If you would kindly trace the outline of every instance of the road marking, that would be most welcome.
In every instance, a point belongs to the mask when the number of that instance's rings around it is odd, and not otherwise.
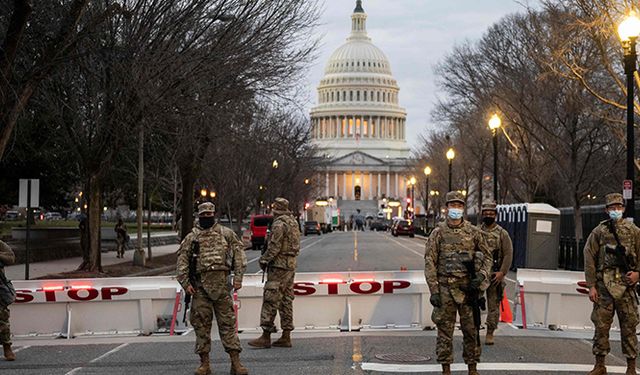
[[[353,340],[353,351],[352,360],[354,363],[353,367],[355,371],[356,374],[363,374],[362,362],[361,345],[361,337],[359,336],[355,336]]]
[[[585,373],[589,371],[593,368],[593,364],[574,364],[552,363],[478,363],[477,370],[496,371],[533,371],[545,373],[562,372],[581,372]],[[396,373],[415,373],[419,372],[436,373],[441,373],[442,370],[441,365],[414,365],[394,364],[372,363],[361,363],[362,370],[367,371],[387,372]],[[607,373],[625,374],[626,370],[626,366],[607,366]],[[451,364],[451,371],[467,371],[467,365],[465,364]]]
[[[357,235],[358,231],[354,232],[354,261],[358,261],[358,239]]]
[[[99,361],[117,352],[125,347],[129,345],[129,343],[124,343],[113,349],[96,358],[95,358],[88,362],[88,364],[91,364]],[[71,375],[75,374],[84,368],[82,367],[77,367],[66,373],[65,375]]]
[[[300,251],[301,252],[306,249],[307,249],[324,240],[327,237],[323,237],[323,238],[316,240],[316,241],[301,248]],[[261,256],[257,256],[257,257],[247,262],[247,265],[259,261],[260,257]],[[262,271],[259,271],[254,274],[258,274],[262,273]]]
[[[389,238],[390,241],[394,242],[400,246],[404,248],[421,257],[424,257],[424,254],[418,252],[408,247],[392,238]]]
[[[22,346],[24,347],[20,347],[13,350],[14,354],[26,349],[30,348],[32,346]]]

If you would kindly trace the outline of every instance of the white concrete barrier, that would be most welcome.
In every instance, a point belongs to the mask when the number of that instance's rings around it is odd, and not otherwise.
[[[593,329],[593,325],[590,319],[592,305],[587,296],[578,292],[578,282],[584,280],[584,272],[572,271],[561,271],[530,269],[517,269],[517,283],[523,286],[526,311],[526,323],[528,327],[539,327],[565,329]],[[521,304],[514,311],[516,318],[514,324],[522,326]],[[614,320],[614,328],[617,328],[617,320]]]
[[[157,332],[168,332],[173,325],[177,333],[188,329],[182,322],[182,295],[176,300],[176,293],[181,293],[181,288],[173,277],[125,278],[13,281],[17,291],[17,302],[10,306],[12,333],[17,336],[44,335],[69,337],[97,334],[135,334]],[[421,328],[431,326],[429,297],[423,273],[418,271],[408,272],[307,273],[297,273],[295,282],[294,323],[297,329],[329,329],[352,330],[372,328]],[[240,330],[258,330],[264,283],[261,275],[246,275],[242,288],[239,292],[239,315],[238,324]]]

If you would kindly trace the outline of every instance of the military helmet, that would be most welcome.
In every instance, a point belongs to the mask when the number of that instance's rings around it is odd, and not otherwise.
[[[464,196],[461,192],[457,191],[451,191],[446,194],[446,202],[447,204],[451,202],[458,202],[464,204],[465,204]]]
[[[497,211],[497,205],[495,201],[485,201],[482,203],[481,210],[482,211]]]
[[[281,197],[277,197],[279,198],[276,198],[272,206],[273,210],[276,211],[288,211],[289,207],[289,201],[286,199]]]
[[[618,204],[624,205],[624,200],[622,194],[618,193],[610,193],[605,196],[605,206],[607,207],[611,205]]]
[[[213,203],[209,202],[203,202],[205,203],[201,203],[198,207],[198,215],[200,216],[206,213],[215,213],[215,206]]]

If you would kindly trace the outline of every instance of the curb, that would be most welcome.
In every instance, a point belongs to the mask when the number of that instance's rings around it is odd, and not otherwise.
[[[153,276],[168,272],[172,270],[175,270],[176,265],[169,265],[171,266],[166,266],[136,273],[130,274],[121,277],[134,277],[149,276]]]

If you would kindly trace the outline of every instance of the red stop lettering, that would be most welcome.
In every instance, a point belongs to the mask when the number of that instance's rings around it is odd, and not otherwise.
[[[124,287],[102,287],[101,290],[102,299],[105,300],[112,300],[112,296],[122,295],[127,293],[128,289]]]
[[[313,286],[314,284],[311,282],[299,282],[294,284],[294,295],[299,296],[304,296],[314,294],[316,290]]]
[[[385,280],[384,283],[384,293],[393,293],[394,289],[403,289],[407,288],[412,284],[408,281],[400,280]]]
[[[16,303],[26,303],[30,302],[34,300],[34,297],[29,290],[16,290]]]
[[[360,294],[372,294],[377,292],[381,289],[381,285],[379,282],[373,281],[364,281],[362,282],[355,282],[351,284],[350,285],[350,290],[354,292]],[[370,286],[366,289],[368,290],[363,290],[362,285],[364,284],[368,284]]]
[[[320,284],[326,284],[328,287],[328,294],[330,295],[334,295],[338,294],[338,285],[341,284],[346,284],[346,281],[336,282],[338,281],[332,281],[330,282],[320,282]]]
[[[89,301],[94,299],[98,297],[99,293],[97,289],[91,288],[87,288],[89,289],[73,289],[68,292],[68,295],[71,299],[79,301]],[[85,291],[89,293],[86,296],[82,297],[79,294],[80,291]]]

